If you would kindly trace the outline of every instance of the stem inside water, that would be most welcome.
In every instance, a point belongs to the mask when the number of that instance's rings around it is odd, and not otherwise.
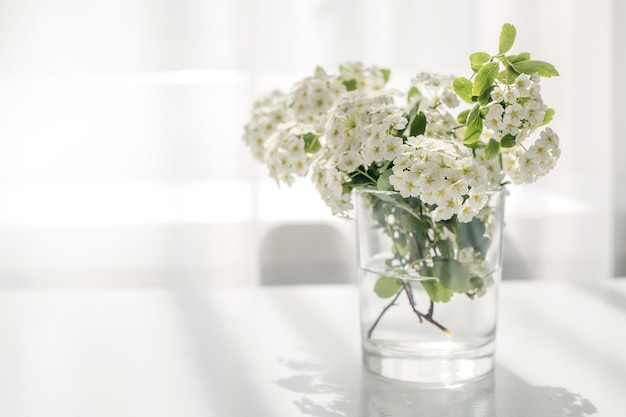
[[[389,304],[385,306],[371,327],[368,332],[368,337],[370,339],[374,330],[385,313],[394,305],[395,305],[397,300],[404,291],[406,295],[412,310],[417,316],[421,324],[424,320],[430,322],[449,336],[452,337],[452,332],[435,320],[433,319],[434,307],[434,302],[430,300],[430,305],[427,313],[425,314],[419,311],[413,295],[413,291],[411,286],[408,282],[404,281],[401,288]]]

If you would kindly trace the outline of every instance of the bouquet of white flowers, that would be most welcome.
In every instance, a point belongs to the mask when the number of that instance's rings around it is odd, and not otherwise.
[[[551,120],[555,112],[543,103],[539,78],[559,75],[554,67],[546,62],[533,60],[528,52],[507,56],[515,38],[515,27],[506,23],[501,34],[499,52],[494,55],[478,51],[470,56],[473,80],[420,72],[414,79],[406,95],[407,103],[399,103],[400,92],[384,88],[391,71],[350,62],[340,66],[338,74],[330,75],[318,67],[313,75],[298,82],[289,93],[274,92],[253,104],[251,121],[245,128],[244,139],[258,159],[269,167],[269,174],[283,184],[291,184],[296,176],[310,176],[322,198],[335,214],[345,214],[351,207],[351,188],[369,185],[397,190],[404,196],[421,197],[426,203],[438,205],[437,219],[447,219],[456,214],[463,221],[470,221],[484,200],[482,192],[503,183],[507,177],[515,183],[531,183],[548,172],[559,158],[558,136],[547,127],[531,145],[532,134]],[[470,107],[454,112],[461,102],[467,103]]]
[[[318,67],[312,76],[296,83],[289,93],[273,92],[254,104],[250,121],[245,128],[244,138],[257,159],[268,166],[270,175],[280,183],[291,184],[297,176],[309,176],[324,201],[336,215],[346,215],[352,207],[352,192],[356,187],[399,192],[393,202],[403,205],[408,218],[388,208],[386,214],[397,220],[380,219],[380,227],[385,228],[395,243],[388,265],[412,269],[436,280],[424,286],[433,302],[446,302],[454,292],[472,295],[485,290],[488,279],[470,271],[484,259],[483,241],[489,237],[483,210],[488,200],[488,193],[509,183],[532,183],[552,169],[560,155],[559,137],[547,126],[555,112],[542,101],[540,78],[558,76],[552,64],[532,59],[530,53],[509,54],[517,33],[511,24],[502,27],[497,54],[478,52],[470,55],[472,76],[468,78],[426,73],[417,74],[406,92],[386,88],[390,70],[353,63],[341,65],[337,74],[330,74]],[[403,283],[393,275],[380,277],[376,291],[383,298],[401,293]],[[427,237],[416,244],[406,238],[417,228]],[[380,195],[370,205],[392,204]],[[469,240],[463,237],[477,235],[478,239]],[[455,279],[448,276],[455,270]]]

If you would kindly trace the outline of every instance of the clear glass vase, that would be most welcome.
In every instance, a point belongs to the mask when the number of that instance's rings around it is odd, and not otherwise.
[[[432,221],[431,213],[434,207],[412,197],[403,199],[399,193],[357,188],[355,192],[362,350],[365,369],[377,375],[397,380],[445,385],[451,385],[485,375],[493,369],[498,300],[498,287],[501,279],[504,190],[489,191],[487,205],[469,222],[460,222],[455,214],[450,220]]]

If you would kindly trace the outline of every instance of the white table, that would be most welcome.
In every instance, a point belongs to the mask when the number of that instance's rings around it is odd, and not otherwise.
[[[549,282],[505,282],[502,287],[496,370],[489,378],[450,389],[423,389],[411,384],[392,382],[372,377],[361,369],[356,288],[352,286],[319,286],[221,289],[11,290],[0,291],[0,415],[10,417],[131,417],[167,417],[214,416],[218,417],[347,416],[623,416],[626,411],[626,280],[616,280],[612,283],[595,287]]]

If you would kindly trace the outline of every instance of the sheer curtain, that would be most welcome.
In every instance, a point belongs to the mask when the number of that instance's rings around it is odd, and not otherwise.
[[[502,22],[511,22],[519,29],[516,47],[555,64],[562,76],[543,83],[546,102],[558,111],[553,125],[563,141],[563,154],[554,173],[534,185],[512,191],[507,210],[506,273],[510,278],[599,279],[613,275],[620,264],[619,208],[624,206],[624,174],[619,178],[613,127],[619,126],[612,110],[615,63],[612,0],[511,1],[319,0],[150,1],[6,0],[0,3],[0,286],[71,286],[172,285],[190,282],[212,285],[253,285],[259,283],[259,252],[266,235],[278,225],[315,223],[334,226],[351,244],[352,224],[332,217],[307,182],[279,190],[245,148],[240,137],[255,95],[276,88],[285,89],[319,65],[331,71],[346,60],[392,68],[392,84],[405,87],[416,72],[425,70],[467,75],[467,55],[479,49],[494,50]]]

